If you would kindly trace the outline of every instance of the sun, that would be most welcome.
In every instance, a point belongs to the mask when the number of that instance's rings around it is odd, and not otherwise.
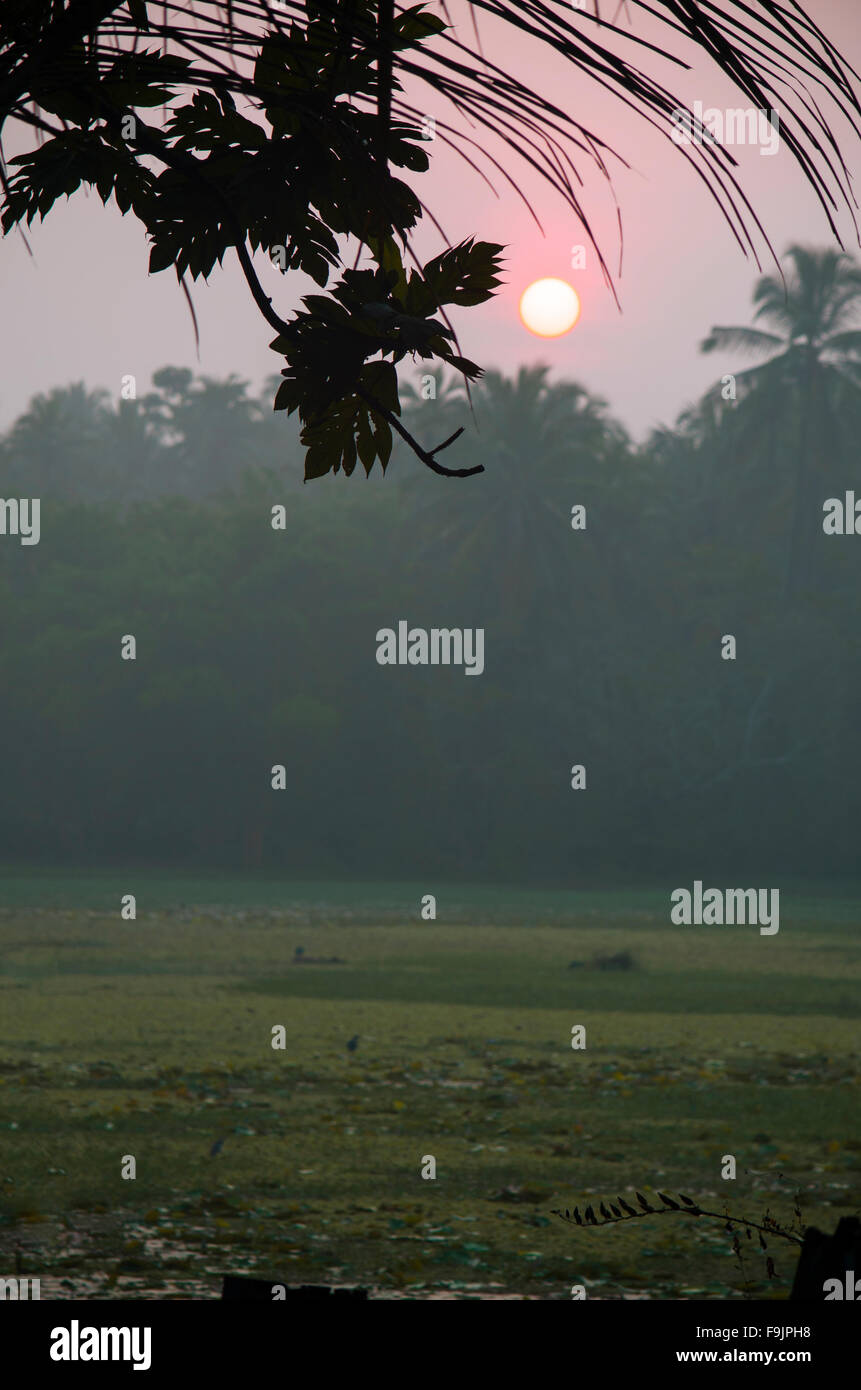
[[[579,296],[570,284],[557,278],[544,278],[532,283],[521,296],[519,307],[520,315],[524,324],[532,333],[542,337],[558,337],[570,331],[580,318],[581,306]]]

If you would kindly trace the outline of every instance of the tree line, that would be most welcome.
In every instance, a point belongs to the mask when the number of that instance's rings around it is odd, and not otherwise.
[[[714,330],[704,341],[762,355],[711,391],[675,423],[636,445],[603,400],[539,367],[486,375],[472,386],[474,418],[457,380],[433,371],[404,401],[404,417],[439,437],[467,419],[463,453],[486,472],[453,485],[436,478],[396,445],[386,476],[329,477],[301,485],[302,449],[287,420],[236,378],[217,382],[165,367],[138,401],[114,401],[79,384],[37,396],[0,442],[0,495],[42,498],[41,542],[34,547],[0,536],[1,838],[6,859],[90,864],[152,862],[390,878],[431,875],[570,883],[605,874],[708,876],[780,872],[813,876],[854,871],[859,808],[861,654],[856,537],[824,534],[822,504],[853,486],[859,393],[858,270],[845,256],[794,248],[788,298],[759,282],[756,328]],[[417,627],[484,628],[485,671],[471,681],[456,667],[380,667],[375,634],[404,620]],[[137,660],[121,660],[121,638],[136,636]],[[272,790],[271,768],[286,767],[286,791]],[[736,660],[721,659],[724,635],[736,637]],[[573,766],[585,768],[585,788],[572,789]]]

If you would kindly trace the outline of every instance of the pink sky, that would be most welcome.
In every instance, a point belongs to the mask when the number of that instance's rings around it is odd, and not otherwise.
[[[613,174],[625,235],[623,273],[617,284],[623,312],[619,313],[589,251],[586,271],[571,270],[571,248],[585,239],[574,217],[553,191],[525,173],[521,179],[543,222],[544,237],[510,188],[496,177],[499,199],[438,140],[430,146],[432,170],[412,181],[454,242],[470,235],[507,244],[507,282],[493,302],[454,316],[464,353],[486,367],[512,372],[519,364],[548,363],[556,379],[574,379],[608,399],[613,410],[638,437],[657,423],[668,423],[718,377],[742,363],[698,354],[698,344],[713,323],[748,322],[757,267],[743,256],[704,187],[676,148],[554,57],[540,54],[482,18],[485,52],[600,132],[633,167]],[[187,309],[171,272],[147,276],[147,242],[141,225],[91,195],[63,202],[28,234],[36,259],[31,261],[16,234],[0,244],[0,292],[7,346],[0,389],[0,428],[5,428],[35,393],[79,379],[118,395],[122,376],[135,374],[139,393],[147,389],[152,371],[165,364],[185,365],[215,377],[234,372],[257,385],[283,364],[267,347],[273,334],[255,309],[239,271],[231,264],[192,290],[202,333],[199,364]],[[778,252],[794,241],[823,246],[832,240],[825,218],[787,151],[768,158],[755,148],[736,148],[741,180]],[[568,336],[553,340],[538,340],[519,324],[518,297],[529,282],[546,275],[573,282],[584,304],[580,322]],[[742,105],[704,59],[695,73],[684,75],[648,56],[641,60],[649,73],[703,106]],[[861,30],[857,0],[809,0],[808,11],[853,64],[861,70]],[[618,266],[616,206],[604,180],[583,164],[584,198],[609,264]],[[283,278],[260,257],[261,273],[284,317],[313,286],[298,277]],[[442,250],[439,237],[429,225],[415,239],[424,259]],[[861,167],[861,142],[847,133],[843,152],[852,171]],[[847,250],[858,246],[850,220],[844,214],[840,223]],[[428,114],[453,119],[428,96]],[[759,242],[763,269],[773,270],[765,245]],[[634,33],[649,35],[642,17],[634,19]]]

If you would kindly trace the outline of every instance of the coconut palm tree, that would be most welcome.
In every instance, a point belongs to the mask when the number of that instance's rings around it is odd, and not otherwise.
[[[549,367],[521,367],[512,379],[491,370],[472,389],[474,413],[462,443],[471,463],[487,463],[488,472],[483,488],[457,498],[426,486],[423,475],[416,479],[414,517],[420,536],[417,559],[429,550],[443,560],[452,578],[469,574],[483,600],[518,624],[534,605],[566,607],[571,596],[571,505],[588,502],[612,485],[610,462],[623,456],[628,446],[625,431],[608,414],[605,402],[575,382],[549,382]],[[460,387],[412,409],[434,412],[434,429],[438,434],[448,427],[446,412],[461,403],[460,416],[469,408]]]
[[[735,376],[746,423],[781,439],[795,456],[794,505],[784,591],[787,598],[797,597],[809,575],[811,542],[818,529],[817,485],[836,460],[846,457],[846,449],[856,434],[861,402],[861,329],[851,326],[861,318],[861,269],[845,254],[832,248],[820,251],[795,245],[786,253],[793,266],[786,282],[773,276],[761,277],[754,292],[755,321],[767,327],[715,326],[700,347],[705,353],[730,350],[766,359]]]

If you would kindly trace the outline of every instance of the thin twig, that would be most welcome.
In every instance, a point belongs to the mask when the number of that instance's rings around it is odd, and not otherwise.
[[[356,393],[399,434],[427,467],[441,476],[452,477],[467,477],[483,472],[485,466],[479,465],[465,469],[448,469],[435,460],[434,455],[454,442],[463,431],[463,426],[432,451],[425,451],[402,424],[398,418],[363,388],[357,388]]]

